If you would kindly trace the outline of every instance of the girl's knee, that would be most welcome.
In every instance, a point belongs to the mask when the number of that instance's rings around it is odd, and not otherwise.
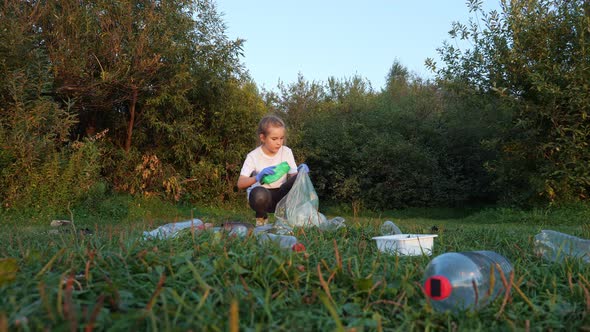
[[[256,210],[264,209],[271,203],[272,197],[271,193],[267,188],[261,187],[255,187],[250,193],[249,198],[249,202],[251,207]]]

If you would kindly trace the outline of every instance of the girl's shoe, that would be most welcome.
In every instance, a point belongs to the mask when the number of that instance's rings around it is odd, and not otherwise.
[[[267,224],[268,222],[268,218],[256,218],[256,226],[263,226]]]

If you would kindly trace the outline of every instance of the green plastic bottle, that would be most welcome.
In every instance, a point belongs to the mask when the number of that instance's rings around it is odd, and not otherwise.
[[[277,181],[286,174],[287,174],[290,169],[290,165],[286,162],[282,162],[276,166],[274,170],[275,172],[274,174],[265,176],[261,179],[262,184],[270,184]]]

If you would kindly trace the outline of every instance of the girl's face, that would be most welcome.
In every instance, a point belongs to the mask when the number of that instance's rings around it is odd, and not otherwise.
[[[276,154],[283,145],[285,137],[285,127],[276,127],[270,126],[267,131],[266,135],[264,134],[260,134],[260,139],[262,143],[262,147],[265,153],[272,155]]]

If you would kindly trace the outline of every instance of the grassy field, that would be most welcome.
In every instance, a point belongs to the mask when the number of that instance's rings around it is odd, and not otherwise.
[[[308,250],[304,252],[290,252],[271,246],[260,246],[253,236],[242,238],[215,235],[209,232],[187,231],[171,240],[141,240],[141,232],[171,221],[187,219],[192,215],[204,221],[219,224],[224,221],[251,220],[251,213],[245,209],[145,209],[135,206],[135,213],[111,219],[78,213],[73,215],[77,229],[90,228],[92,235],[64,231],[50,235],[49,221],[23,225],[5,218],[0,228],[0,331],[81,330],[192,331],[324,331],[501,330],[545,330],[590,331],[590,265],[573,259],[562,263],[551,263],[533,255],[533,237],[542,229],[554,229],[590,239],[588,207],[547,211],[543,210],[526,212],[508,209],[495,209],[479,211],[459,210],[409,210],[353,217],[344,215],[348,227],[331,233],[312,229],[296,229],[295,234]],[[379,227],[385,219],[392,219],[405,233],[431,233],[432,226],[437,226],[438,234],[434,246],[434,255],[452,251],[493,250],[507,257],[513,264],[515,270],[511,293],[479,311],[455,314],[434,312],[422,291],[424,269],[432,257],[402,257],[379,254],[372,237],[379,234]],[[338,209],[326,209],[328,217],[340,216]]]

